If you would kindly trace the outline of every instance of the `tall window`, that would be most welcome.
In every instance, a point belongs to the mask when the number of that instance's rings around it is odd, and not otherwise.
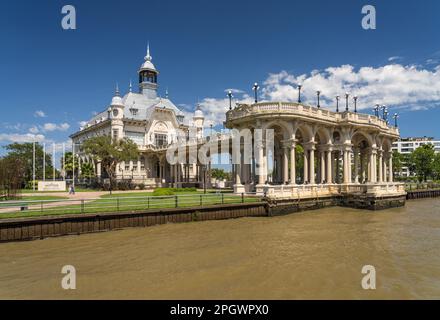
[[[167,135],[165,134],[161,134],[155,133],[155,145],[158,147],[162,147],[167,146],[168,142],[167,141]]]
[[[118,130],[116,129],[114,130],[113,131],[113,140],[117,140],[118,138]]]

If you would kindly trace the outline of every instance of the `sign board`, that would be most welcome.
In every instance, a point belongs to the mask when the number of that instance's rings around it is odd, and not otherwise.
[[[38,181],[38,191],[66,191],[66,181]]]

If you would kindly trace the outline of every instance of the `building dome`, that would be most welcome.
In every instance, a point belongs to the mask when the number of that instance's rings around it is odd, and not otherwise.
[[[119,89],[117,85],[115,95],[112,99],[111,104],[111,106],[122,106],[122,107],[124,106],[121,96],[120,98]]]
[[[197,108],[194,114],[194,117],[192,118],[196,119],[197,118],[204,119],[204,115],[200,107],[200,104],[198,104]]]
[[[152,57],[150,54],[149,46],[148,44],[147,50],[147,54],[144,59],[145,59],[145,61],[142,66],[141,65],[140,71],[148,70],[152,71],[157,72],[157,71],[153,63],[152,62]]]

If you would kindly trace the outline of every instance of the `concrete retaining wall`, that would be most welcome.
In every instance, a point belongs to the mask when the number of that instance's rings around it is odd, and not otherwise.
[[[407,194],[406,198],[409,200],[415,199],[428,198],[440,197],[440,189],[435,189],[437,190],[422,190],[408,191]]]
[[[189,208],[165,209],[154,211],[131,213],[133,212],[126,212],[94,214],[69,215],[28,218],[6,219],[0,220],[0,242],[41,239],[47,237],[70,235],[103,231],[107,231],[120,229],[128,227],[146,227],[160,224],[212,220],[227,219],[245,217],[267,216],[266,203],[246,203],[244,204],[234,204]]]

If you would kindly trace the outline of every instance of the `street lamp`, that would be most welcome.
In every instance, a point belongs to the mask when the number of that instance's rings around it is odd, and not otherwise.
[[[389,113],[387,108],[385,108],[384,115],[384,119],[387,124],[388,124],[388,113]]]
[[[386,105],[382,105],[381,110],[382,108],[382,117],[385,121],[385,113],[387,109]]]
[[[298,103],[301,103],[301,93],[302,85],[300,84],[298,84]]]
[[[336,112],[339,112],[339,101],[340,97],[338,94],[336,97]]]
[[[232,99],[233,97],[232,92],[233,91],[229,90],[227,95],[229,99],[229,110],[232,110]]]
[[[254,92],[255,98],[255,103],[259,102],[258,101],[258,97],[257,92],[259,89],[258,83],[254,83],[253,87],[252,88]]]
[[[398,126],[397,120],[399,116],[398,115],[396,112],[393,117],[394,119],[394,125],[396,129]]]
[[[349,97],[349,93],[347,92],[345,93],[346,105],[346,109],[345,109],[348,113],[349,107],[348,101]]]
[[[379,108],[380,108],[379,104],[376,104],[373,110],[374,110],[375,116],[378,117],[379,117]]]
[[[318,90],[316,93],[317,93],[317,108],[320,108],[320,97],[321,91]]]
[[[357,101],[358,97],[356,96],[353,97],[354,103],[354,112],[357,113]]]

